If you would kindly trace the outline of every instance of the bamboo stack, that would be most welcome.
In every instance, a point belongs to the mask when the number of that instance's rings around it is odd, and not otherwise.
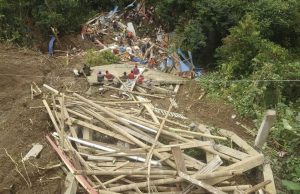
[[[211,134],[210,128],[204,125],[199,125],[196,131],[191,131],[183,124],[167,118],[175,105],[172,99],[170,105],[163,118],[156,116],[154,112],[149,109],[144,113],[140,110],[152,102],[148,100],[138,101],[97,101],[86,98],[75,93],[71,96],[67,96],[48,86],[46,87],[52,94],[51,100],[43,101],[56,132],[52,136],[47,138],[50,143],[79,183],[89,193],[124,193],[128,194],[139,193],[156,193],[160,194],[183,193],[214,193],[218,194],[231,193],[245,193],[259,191],[264,192],[263,188],[267,180],[257,180],[258,185],[233,183],[232,178],[264,164],[264,156],[254,149],[234,133],[223,129],[219,130],[217,134]],[[190,150],[198,150],[197,154],[189,155]],[[235,143],[234,148],[228,146],[230,142]]]

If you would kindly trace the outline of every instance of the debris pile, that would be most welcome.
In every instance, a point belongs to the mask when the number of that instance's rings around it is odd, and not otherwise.
[[[47,139],[63,161],[75,178],[68,178],[73,182],[77,182],[89,193],[110,193],[162,193],[167,194],[176,193],[213,193],[217,194],[232,193],[250,193],[260,190],[263,194],[265,185],[273,184],[272,180],[264,176],[264,180],[257,179],[258,184],[253,186],[250,182],[240,181],[237,177],[261,165],[265,168],[264,161],[264,156],[249,145],[234,133],[223,129],[212,131],[209,127],[202,124],[198,125],[186,125],[184,121],[189,121],[183,115],[179,116],[176,112],[177,105],[174,99],[164,101],[169,104],[168,110],[158,109],[151,104],[151,100],[131,92],[132,100],[108,99],[96,100],[88,99],[76,93],[69,97],[49,86],[43,85],[52,94],[49,102],[42,100],[56,131],[51,138],[47,135]],[[67,188],[74,187],[78,184],[69,183]],[[176,120],[169,119],[176,116]]]
[[[144,4],[139,4],[133,9],[128,9],[133,6],[128,6],[123,10],[119,11],[117,5],[110,13],[97,15],[91,19],[83,26],[81,34],[82,39],[91,41],[102,48],[100,52],[109,50],[122,58],[122,62],[129,62],[138,64],[163,71],[164,72],[170,73],[186,77],[193,78],[195,74],[194,75],[195,66],[194,66],[191,52],[187,52],[188,56],[179,48],[168,49],[172,35],[165,33],[161,26],[151,30],[154,36],[152,38],[150,34],[146,37],[138,37],[139,31],[134,28],[143,29],[153,22],[152,16],[153,12],[153,7],[146,9]]]

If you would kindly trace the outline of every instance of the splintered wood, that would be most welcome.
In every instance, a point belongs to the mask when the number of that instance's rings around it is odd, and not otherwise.
[[[47,138],[53,148],[59,155],[80,186],[90,193],[112,194],[117,193],[180,193],[184,194],[191,193],[215,193],[219,194],[228,193],[248,193],[259,189],[264,193],[265,187],[270,185],[271,177],[267,176],[269,180],[257,180],[254,184],[237,181],[243,174],[248,171],[264,164],[264,156],[254,149],[235,133],[222,129],[215,134],[206,125],[199,125],[195,130],[191,131],[183,123],[170,120],[171,110],[174,105],[175,101],[171,100],[170,107],[163,119],[156,115],[149,100],[135,95],[136,101],[96,101],[86,98],[75,93],[71,96],[67,96],[48,86],[53,96],[49,102],[42,100],[53,124],[55,131],[52,136]],[[231,141],[235,144],[233,148],[229,146]],[[146,107],[147,112],[141,112]]]

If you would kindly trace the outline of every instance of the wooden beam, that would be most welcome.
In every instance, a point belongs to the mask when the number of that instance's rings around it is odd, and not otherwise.
[[[261,150],[263,146],[267,139],[269,132],[270,129],[274,123],[276,119],[276,111],[274,110],[268,110],[265,114],[264,118],[258,131],[257,138],[256,136],[255,143],[255,147]]]
[[[86,127],[93,130],[106,135],[117,139],[128,143],[131,144],[135,144],[127,138],[112,131],[104,129],[95,125],[88,123],[85,122],[77,119],[71,118],[71,119],[73,123],[81,126]]]
[[[144,103],[143,105],[146,109],[150,115],[153,120],[156,124],[160,124],[159,120],[158,119],[154,113],[151,107],[150,108],[150,103]],[[137,99],[140,101],[144,101],[149,99],[142,98],[144,97],[137,96]]]
[[[267,185],[266,185],[265,189],[268,193],[275,194],[277,193],[276,190],[273,174],[270,163],[265,163],[263,166],[263,172],[264,180],[271,180],[271,183]]]
[[[57,145],[53,142],[49,136],[46,136],[47,139],[50,144],[60,157],[66,165],[72,174],[73,172],[74,174],[75,169],[72,163],[71,163],[69,158],[65,155],[61,149],[59,149]],[[76,180],[80,183],[85,190],[90,194],[98,194],[98,193],[90,184],[86,179],[84,176],[80,175],[75,175]]]
[[[273,181],[269,180],[267,180],[265,181],[260,183],[256,185],[251,188],[248,189],[244,191],[245,194],[249,194],[254,192],[258,190],[271,183]]]
[[[178,173],[180,171],[184,173],[187,173],[187,170],[185,164],[183,155],[181,150],[180,147],[172,147],[171,149],[175,162],[177,169]]]
[[[78,185],[73,174],[70,171],[67,175],[65,182],[65,186],[66,190],[65,190],[64,194],[76,194],[77,192],[77,187]]]
[[[225,146],[221,144],[218,144],[213,146],[216,151],[217,149],[217,151],[227,155],[234,158],[241,160],[245,159],[246,158],[250,157],[250,155],[232,148]]]
[[[128,175],[147,175],[147,170],[138,170],[130,169],[128,170],[108,171],[90,170],[79,170],[75,171],[75,174],[94,175],[107,176],[111,176]],[[177,172],[173,170],[151,170],[151,175],[169,175],[176,176]]]
[[[210,185],[196,179],[191,177],[192,176],[186,175],[186,174],[182,172],[178,172],[179,176],[192,183],[193,184],[194,184],[203,188],[211,193],[216,194],[226,194],[226,193]]]
[[[229,138],[236,144],[249,154],[252,155],[257,155],[260,153],[258,152],[252,147],[242,139],[233,132],[227,130],[221,129],[217,132],[224,136],[228,137]]]
[[[229,166],[222,168],[223,169],[217,172],[224,172],[232,170],[236,170],[240,172],[245,172],[258,166],[264,163],[264,157],[262,154],[258,154],[245,159],[239,162],[233,164]],[[233,176],[230,176],[226,177],[221,177],[208,180],[204,181],[211,185],[213,185],[219,183],[232,177]]]
[[[196,177],[196,178],[200,180],[207,179],[215,179],[216,177],[220,177],[224,176],[226,177],[235,175],[240,174],[239,172],[229,170],[231,171],[208,173],[210,174],[202,174]],[[147,187],[148,183],[147,181],[143,182],[142,182],[125,185],[113,187],[109,188],[110,191],[119,192],[130,190],[136,188],[134,187],[142,188]],[[178,177],[176,178],[160,179],[156,180],[152,180],[151,183],[152,186],[163,185],[168,184],[172,184],[182,182],[185,180],[181,177]]]

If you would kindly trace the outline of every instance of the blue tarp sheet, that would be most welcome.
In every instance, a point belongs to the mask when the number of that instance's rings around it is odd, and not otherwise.
[[[105,17],[109,18],[109,19],[113,17],[118,10],[118,6],[115,6],[113,10],[109,12],[109,14]]]
[[[191,67],[190,69],[189,65],[186,64],[182,61],[180,61],[180,72],[186,72],[191,70]]]
[[[55,40],[55,36],[51,36],[51,38],[49,42],[48,49],[48,51],[49,55],[53,55],[54,51],[54,43],[56,39]]]

